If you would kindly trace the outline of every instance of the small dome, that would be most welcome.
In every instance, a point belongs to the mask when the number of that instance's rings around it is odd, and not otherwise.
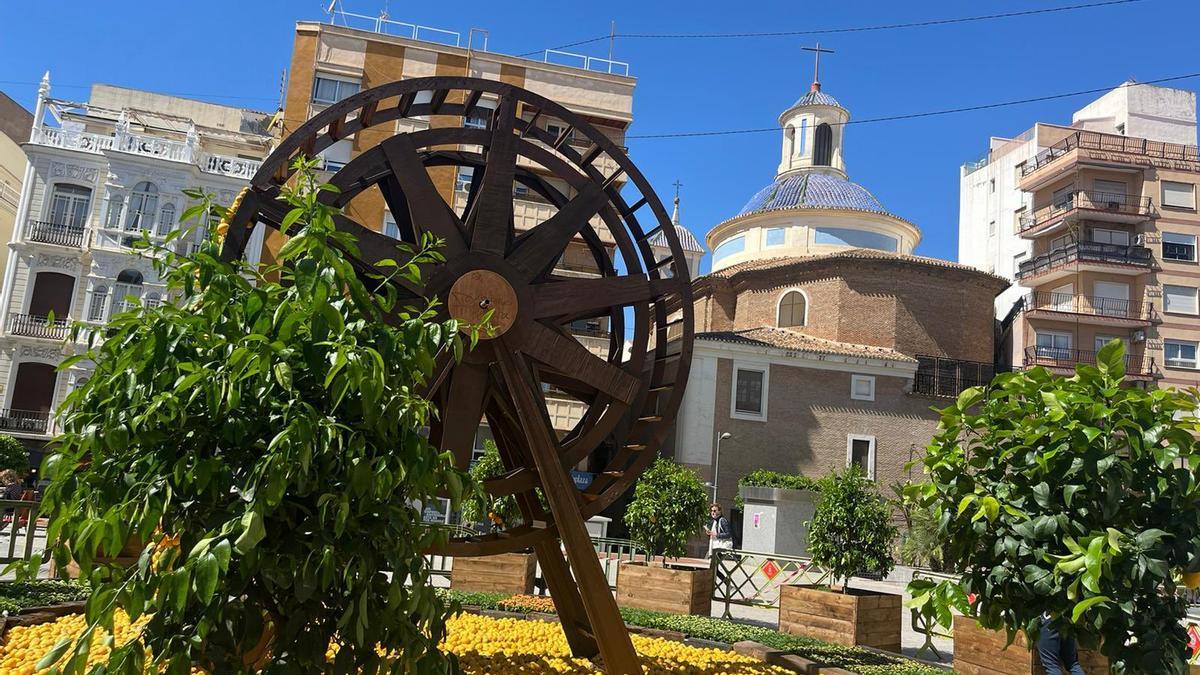
[[[676,235],[679,240],[682,249],[687,252],[693,252],[704,253],[705,250],[692,233],[686,228],[678,224],[674,225]],[[664,233],[661,231],[654,234],[649,240],[649,245],[665,248],[669,248],[669,244]]]
[[[757,192],[735,217],[739,217],[761,212],[788,209],[810,209],[831,208],[867,211],[891,215],[877,199],[864,187],[836,175],[813,172],[802,172],[780,176],[770,185]]]
[[[838,107],[842,107],[838,101],[830,95],[825,93],[819,89],[807,91],[792,107],[792,108],[808,105],[825,105]]]

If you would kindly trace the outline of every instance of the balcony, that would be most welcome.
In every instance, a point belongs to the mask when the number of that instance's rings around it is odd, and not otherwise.
[[[49,429],[50,413],[46,411],[31,411],[0,408],[0,430],[14,432],[33,434],[46,434]]]
[[[1021,190],[1030,191],[1066,173],[1079,164],[1114,168],[1141,169],[1147,166],[1194,171],[1200,170],[1200,151],[1195,145],[1185,145],[1089,131],[1075,131],[1036,155],[1023,165],[1018,186]]]
[[[1094,242],[1076,242],[1038,256],[1019,265],[1016,279],[1023,283],[1033,280],[1039,285],[1083,271],[1096,271],[1128,275],[1138,275],[1149,271],[1153,265],[1153,256],[1151,250],[1142,246],[1127,246]]]
[[[1038,291],[1029,294],[1024,301],[1024,307],[1027,317],[1117,326],[1146,326],[1157,320],[1158,316],[1152,303],[1123,299]]]
[[[32,139],[33,144],[97,154],[107,151],[116,151],[196,165],[202,172],[247,180],[256,173],[261,165],[260,161],[199,151],[198,143],[194,140],[177,140],[142,134],[118,131],[111,135],[72,131],[48,127],[36,127]]]
[[[26,223],[24,238],[28,241],[67,247],[74,248],[82,248],[85,237],[85,229],[81,227],[30,219]]]
[[[1097,352],[1065,348],[1030,346],[1025,349],[1024,366],[1029,367],[1040,366],[1053,370],[1073,371],[1076,365],[1082,364],[1095,366],[1097,362],[1096,358]],[[1155,366],[1153,358],[1146,358],[1141,352],[1131,352],[1124,355],[1125,368],[1127,375],[1136,379],[1147,379],[1153,376]]]
[[[1069,224],[1082,219],[1133,224],[1143,221],[1153,216],[1151,198],[1088,190],[1079,190],[1070,194],[1066,199],[1021,216],[1018,225],[1018,232],[1021,237],[1029,239],[1062,231]]]
[[[50,321],[49,317],[10,313],[8,329],[10,334],[20,336],[56,340],[65,340],[69,331],[69,322],[65,319],[57,319]]]
[[[955,398],[964,390],[971,387],[988,385],[997,373],[1004,370],[997,369],[993,363],[956,360],[933,356],[917,355],[918,368],[913,381],[912,394],[944,398]]]

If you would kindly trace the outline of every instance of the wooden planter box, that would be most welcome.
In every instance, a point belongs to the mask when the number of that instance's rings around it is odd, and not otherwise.
[[[901,614],[902,596],[851,588],[846,593],[810,586],[783,586],[780,590],[780,614],[779,624],[781,632],[806,636],[846,646],[866,646],[897,653],[901,651],[902,618]]]
[[[1027,637],[1023,631],[1018,631],[1012,645],[1007,645],[1006,631],[983,629],[973,618],[955,615],[953,625],[954,663],[955,672],[964,675],[1046,675],[1036,651],[1031,650]],[[1080,648],[1078,652],[1080,662],[1085,672],[1100,674],[1109,673],[1109,661],[1098,651]]]
[[[451,588],[456,590],[503,593],[508,594],[529,594],[533,593],[536,564],[536,556],[531,553],[506,553],[497,555],[480,557],[454,557],[451,573]]]
[[[651,563],[624,561],[618,567],[616,598],[619,606],[679,614],[710,616],[713,586],[713,570],[709,567],[665,567],[660,563]]]

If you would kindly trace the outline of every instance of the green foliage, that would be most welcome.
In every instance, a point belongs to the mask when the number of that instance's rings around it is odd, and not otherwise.
[[[213,232],[190,260],[168,255],[159,262],[175,302],[114,316],[101,344],[91,344],[83,357],[96,363],[94,374],[64,403],[65,429],[42,471],[52,481],[43,500],[54,557],[62,564],[73,556],[96,589],[88,604],[88,627],[67,653],[66,673],[83,673],[92,637],[121,606],[132,618],[151,615],[138,640],[112,651],[105,673],[142,673],[146,647],[154,653],[154,672],[185,673],[196,663],[210,672],[243,672],[242,657],[266,633],[272,640],[270,661],[263,672],[448,672],[454,664],[437,650],[448,608],[432,588],[423,551],[446,537],[445,529],[425,527],[417,506],[446,489],[456,508],[468,479],[421,434],[433,411],[415,392],[427,382],[438,354],[462,351],[455,322],[435,323],[433,309],[397,305],[393,276],[416,280],[420,263],[440,258],[431,239],[415,252],[399,245],[390,278],[363,281],[341,251],[356,251],[354,238],[333,228],[334,209],[318,202],[318,193],[335,188],[315,185],[311,161],[300,160],[296,179],[281,195],[290,208],[282,226],[298,228],[278,253],[283,266],[262,272],[219,261],[220,239]],[[97,557],[115,555],[128,540],[148,542],[135,565],[121,571],[101,563]],[[200,203],[184,212],[185,219],[225,211],[200,192],[189,192]],[[335,663],[327,663],[325,651],[331,639],[340,646]],[[382,666],[375,646],[399,655]]]
[[[949,626],[951,606],[977,616],[983,627],[1035,632],[1043,611],[1061,617],[1062,631],[1091,646],[1102,640],[1102,649],[1119,670],[1134,673],[1185,673],[1187,636],[1180,623],[1187,604],[1177,593],[1176,571],[1200,564],[1200,484],[1195,391],[1151,390],[1123,386],[1124,347],[1115,339],[1099,351],[1096,365],[1079,365],[1073,378],[1058,378],[1041,368],[998,376],[988,389],[969,389],[941,413],[941,422],[923,463],[930,482],[912,487],[906,495],[915,503],[935,509],[948,567],[963,574],[960,588],[915,580],[910,586],[913,607]],[[976,593],[977,603],[968,608],[966,593]]]
[[[624,518],[631,539],[653,554],[668,557],[679,557],[685,554],[688,540],[701,529],[709,506],[707,492],[695,472],[661,457],[639,479]]]
[[[746,486],[819,491],[819,481],[799,474],[789,474],[763,469],[757,469],[739,478],[738,486]],[[740,494],[735,497],[734,503],[736,508],[744,508],[744,503]]]
[[[472,523],[489,522],[489,514],[495,513],[508,526],[519,524],[521,520],[521,514],[515,497],[511,495],[497,497],[487,494],[481,490],[476,490],[464,498],[461,511],[462,521]],[[486,480],[503,475],[506,471],[494,441],[487,439],[484,444],[484,454],[471,466],[469,473],[474,483],[479,484]]]
[[[829,571],[834,582],[865,572],[886,575],[893,569],[892,547],[898,531],[891,522],[891,509],[877,492],[874,482],[864,477],[859,467],[855,464],[841,473],[832,473],[821,481],[820,498],[810,525],[808,547],[809,554],[815,564]]]
[[[0,612],[6,615],[15,613],[23,609],[48,606],[62,603],[86,600],[91,593],[91,588],[85,583],[74,581],[46,580],[25,582],[0,582]]]
[[[755,641],[773,648],[791,652],[819,662],[829,667],[838,667],[869,675],[944,675],[946,671],[902,658],[860,648],[835,645],[807,637],[784,634],[762,626],[745,624],[706,616],[670,614],[634,608],[619,608],[623,619],[629,625],[683,633],[686,637],[730,644],[745,640]],[[448,599],[465,606],[475,606],[485,609],[500,609],[499,602],[508,596],[491,593],[471,593],[459,591],[445,590],[440,592]]]
[[[27,475],[30,469],[28,448],[18,440],[9,434],[0,434],[0,471],[7,470],[12,470],[21,476]]]
[[[900,534],[899,559],[902,564],[915,567],[923,567],[939,572],[944,570],[944,554],[938,528],[938,514],[932,507],[916,504],[904,499],[902,495],[908,484],[896,483],[890,486],[897,499],[890,500],[893,506],[901,512],[906,525]]]

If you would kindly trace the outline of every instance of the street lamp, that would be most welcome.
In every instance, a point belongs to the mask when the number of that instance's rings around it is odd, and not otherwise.
[[[716,442],[716,452],[714,460],[713,475],[711,486],[713,490],[713,503],[717,503],[717,498],[718,486],[717,482],[719,469],[720,449],[721,441],[732,437],[732,434],[728,432],[722,432],[717,435]]]

